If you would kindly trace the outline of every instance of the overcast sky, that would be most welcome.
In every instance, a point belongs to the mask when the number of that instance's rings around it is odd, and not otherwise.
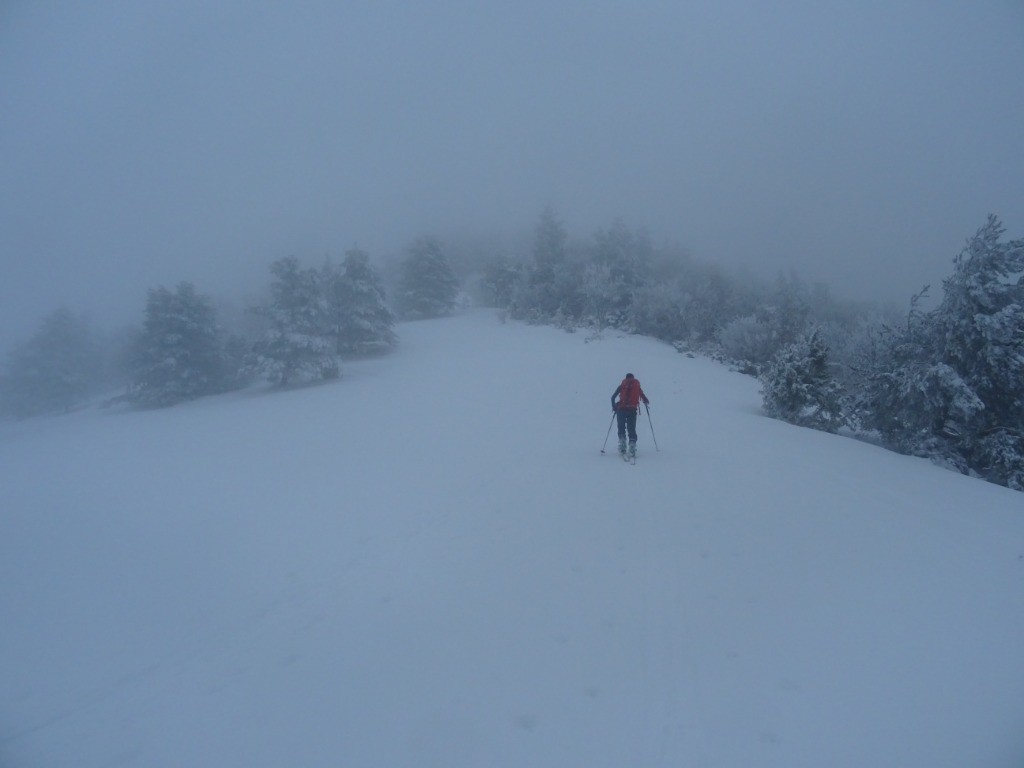
[[[0,16],[0,348],[26,336],[41,316],[63,303],[106,321],[140,318],[147,288],[188,279],[211,294],[266,283],[270,261],[288,254],[316,260],[358,244],[378,256],[396,251],[418,234],[529,232],[546,203],[555,206],[572,237],[585,238],[618,218],[662,241],[676,241],[698,259],[758,267],[765,274],[791,267],[842,296],[900,301],[949,273],[950,260],[991,211],[1001,217],[1011,237],[1024,237],[1024,2],[1018,0],[854,0],[763,2],[743,0],[435,2],[339,1],[94,0],[88,3],[1,0]]]

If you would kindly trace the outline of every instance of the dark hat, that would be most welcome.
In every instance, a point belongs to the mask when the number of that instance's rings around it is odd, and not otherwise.
[[[631,379],[635,378],[633,373],[627,373],[625,376],[626,379]]]

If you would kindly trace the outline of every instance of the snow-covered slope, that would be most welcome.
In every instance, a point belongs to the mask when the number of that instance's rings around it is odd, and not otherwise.
[[[792,427],[760,416],[757,382],[650,340],[607,333],[601,339],[498,321],[491,312],[472,312],[455,318],[402,325],[400,351],[386,358],[349,364],[338,382],[279,394],[259,388],[156,412],[88,412],[0,427],[0,766],[389,766],[672,767],[828,766],[1017,767],[1024,757],[1024,496],[855,441]],[[627,369],[639,376],[649,396],[658,452],[643,413],[637,466],[600,453],[611,415],[609,396]]]

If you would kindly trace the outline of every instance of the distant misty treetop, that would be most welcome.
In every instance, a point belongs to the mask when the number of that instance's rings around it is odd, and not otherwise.
[[[401,266],[401,280],[397,301],[400,312],[404,318],[415,319],[441,317],[450,314],[455,308],[460,286],[459,282],[440,241],[433,237],[421,237],[414,242]]]
[[[32,337],[15,348],[9,355],[6,374],[0,377],[0,412],[21,418],[48,413],[66,412],[83,403],[89,395],[94,393],[101,382],[103,364],[101,350],[88,321],[61,307],[45,317]]]

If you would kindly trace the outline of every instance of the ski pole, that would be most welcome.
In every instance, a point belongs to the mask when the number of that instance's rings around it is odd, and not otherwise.
[[[615,420],[615,414],[613,411],[612,417],[606,436],[604,443],[600,452],[603,454],[605,453],[605,450],[612,426]]]
[[[652,435],[652,439],[656,447],[656,451],[660,452],[656,439],[653,428],[653,424],[651,421],[650,413],[648,404],[645,402],[645,409],[647,413]]]

